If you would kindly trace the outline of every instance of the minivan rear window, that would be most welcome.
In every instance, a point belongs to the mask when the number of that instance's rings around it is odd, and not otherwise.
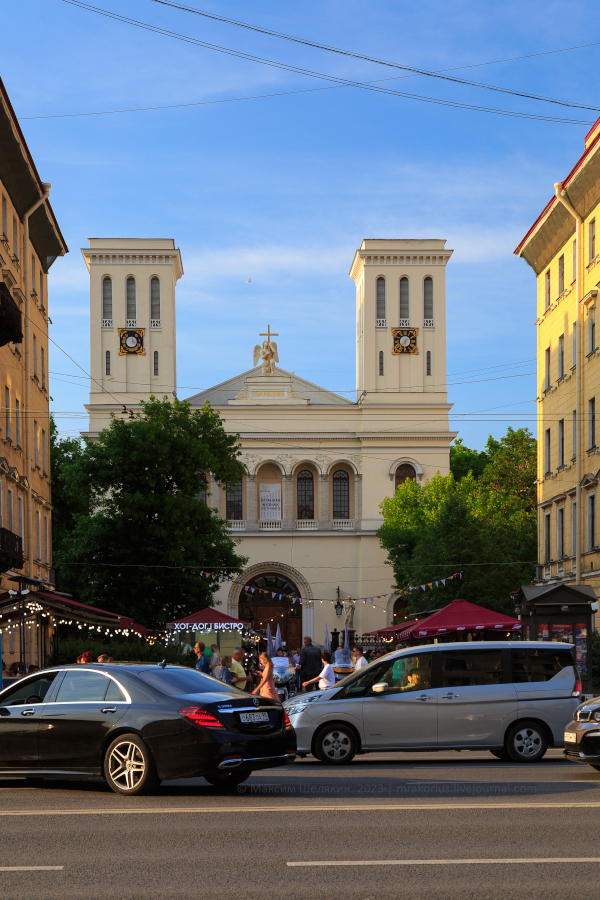
[[[564,668],[574,666],[573,655],[570,649],[556,647],[551,645],[532,648],[512,649],[513,683],[538,682],[549,681]]]
[[[473,686],[499,684],[503,684],[503,653],[502,649],[486,648],[482,649],[444,650],[440,651],[442,672],[442,678],[441,687]]]
[[[175,696],[185,694],[225,692],[229,693],[235,688],[213,678],[206,676],[195,670],[182,668],[163,669],[158,666],[156,670],[146,670],[139,673],[140,678],[164,694]]]

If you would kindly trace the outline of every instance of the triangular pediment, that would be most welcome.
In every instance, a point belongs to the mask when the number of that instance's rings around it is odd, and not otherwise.
[[[234,401],[245,386],[248,378],[260,375],[262,367],[258,366],[188,398],[188,401],[192,407],[202,406],[208,401],[211,406],[216,407],[227,406],[230,400]],[[268,377],[283,376],[292,380],[293,390],[310,402],[310,406],[337,405],[355,405],[354,402],[285,370],[276,367],[274,375]]]

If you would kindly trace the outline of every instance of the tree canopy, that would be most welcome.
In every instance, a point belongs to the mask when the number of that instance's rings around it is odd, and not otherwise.
[[[537,552],[536,501],[536,442],[528,429],[509,430],[499,442],[490,437],[486,446],[488,461],[479,478],[469,471],[457,480],[453,472],[446,476],[438,474],[423,485],[409,479],[381,504],[384,521],[379,533],[382,546],[388,551],[388,559],[394,570],[396,590],[402,591],[411,586],[438,581],[459,571],[464,576],[428,591],[410,591],[406,597],[408,614],[444,605],[459,597],[504,612],[511,612],[513,606],[509,592],[532,580]]]
[[[199,576],[200,569],[210,571],[215,577],[230,577],[241,570],[247,559],[238,555],[225,524],[206,503],[207,475],[211,472],[220,484],[239,482],[245,471],[239,459],[238,438],[225,433],[219,414],[207,404],[201,409],[192,409],[187,401],[165,399],[142,402],[142,412],[129,419],[114,418],[97,439],[83,443],[53,439],[54,500],[59,524],[55,560],[60,588],[75,594],[79,601],[134,617],[139,623],[154,626],[189,614],[199,608],[211,605],[219,580]]]

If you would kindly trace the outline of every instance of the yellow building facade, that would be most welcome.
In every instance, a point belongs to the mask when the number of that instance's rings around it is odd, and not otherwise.
[[[0,531],[0,592],[15,588],[14,577],[23,576],[45,582],[52,582],[50,455],[48,346],[48,273],[53,261],[68,251],[48,199],[50,185],[41,181],[3,84],[0,79]],[[19,640],[12,630],[2,629],[2,657],[7,666],[19,659]],[[26,646],[26,662],[40,662],[44,655],[33,629],[28,627]]]
[[[600,424],[596,419],[596,409],[600,410],[600,345],[596,327],[600,281],[600,199],[600,118],[585,138],[584,152],[564,181],[554,184],[555,194],[514,252],[533,267],[537,280],[537,320],[538,486],[538,556],[541,580],[546,581],[591,585],[600,596],[600,525],[596,519],[600,499]]]

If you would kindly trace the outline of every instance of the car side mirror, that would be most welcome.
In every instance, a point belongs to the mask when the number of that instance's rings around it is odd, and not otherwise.
[[[384,682],[374,684],[371,690],[375,693],[384,693],[388,691],[389,687],[388,683]]]

